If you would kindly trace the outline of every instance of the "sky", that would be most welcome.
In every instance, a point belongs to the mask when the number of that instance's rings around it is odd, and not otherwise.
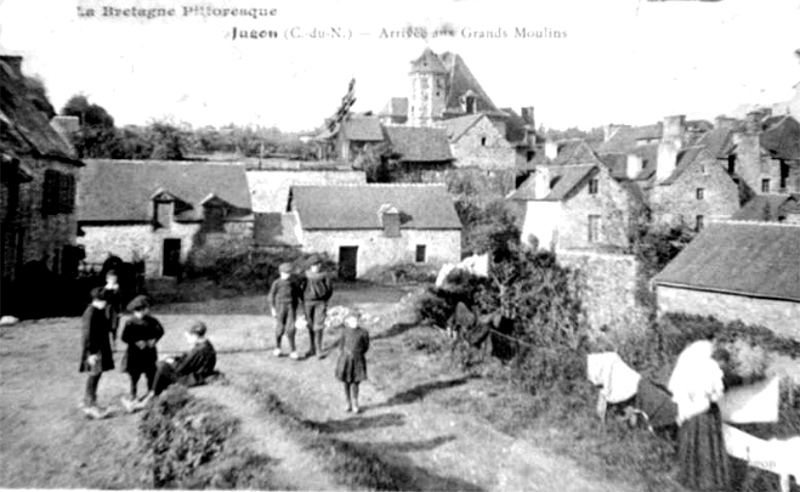
[[[561,129],[576,126],[586,129],[609,123],[649,124],[675,113],[708,120],[746,104],[769,105],[790,99],[800,78],[800,64],[793,52],[800,47],[800,0],[643,1],[639,0],[445,0],[366,1],[356,0],[0,0],[0,52],[24,56],[23,71],[44,80],[52,103],[59,110],[73,94],[82,93],[109,111],[119,126],[163,119],[200,126],[225,124],[275,126],[287,132],[313,129],[335,112],[351,78],[356,78],[356,111],[379,111],[391,97],[409,96],[409,64],[428,46],[436,52],[451,51],[459,54],[498,107],[534,106],[537,125]],[[182,16],[182,8],[200,5],[216,8],[274,9],[274,15],[257,18]],[[103,7],[175,8],[176,16],[163,18],[102,16]],[[426,28],[428,38],[388,38],[381,34],[411,26]],[[231,39],[233,29],[275,31],[278,39]],[[514,34],[523,28],[529,31],[560,32],[562,37],[522,38]],[[329,33],[338,27],[344,38],[312,39],[313,29]],[[433,37],[429,34],[445,25],[456,35]],[[479,32],[506,37],[473,37]],[[91,8],[95,17],[80,16]]]

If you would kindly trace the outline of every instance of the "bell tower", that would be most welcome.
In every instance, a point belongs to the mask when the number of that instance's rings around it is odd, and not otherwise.
[[[430,48],[426,48],[419,58],[411,62],[411,70],[409,74],[411,85],[411,95],[409,101],[409,111],[408,126],[431,126],[434,121],[441,119],[445,109],[446,83],[447,71],[439,58]]]

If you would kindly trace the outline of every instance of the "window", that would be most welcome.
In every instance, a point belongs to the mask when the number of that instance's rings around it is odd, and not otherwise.
[[[154,227],[170,227],[172,222],[174,209],[173,202],[169,201],[153,201],[154,213],[153,219]]]
[[[593,243],[599,242],[600,224],[600,215],[589,215],[588,230],[588,242]]]
[[[770,179],[766,178],[761,180],[761,191],[764,193],[768,193],[770,190]]]
[[[474,96],[467,96],[466,99],[466,112],[467,114],[471,114],[475,113],[476,105],[475,106],[476,101]]]
[[[63,173],[53,170],[45,170],[44,177],[42,203],[42,215],[68,214],[74,212],[75,200],[75,177],[69,174]]]
[[[482,136],[481,139],[481,146],[486,146],[487,140],[488,139],[484,136]]]
[[[697,215],[696,218],[695,230],[699,232],[703,229],[704,225],[704,216],[702,215]]]
[[[531,162],[534,158],[535,156],[535,152],[531,150],[528,150],[526,156],[526,160],[527,162]]]
[[[787,187],[790,171],[789,166],[787,162],[781,159],[780,164],[780,187],[781,191],[785,191]]]
[[[426,245],[417,245],[416,248],[415,261],[418,263],[424,263],[426,260]]]
[[[732,155],[728,156],[728,173],[733,174],[735,173],[736,161],[736,157],[735,155]]]
[[[703,200],[704,198],[704,188],[697,188],[696,191],[696,199],[699,200]]]
[[[598,179],[594,178],[589,181],[589,194],[593,194],[593,195],[598,193],[599,183]]]
[[[642,159],[641,164],[641,168],[642,170],[646,169],[647,165],[649,164],[649,160],[645,159]]]

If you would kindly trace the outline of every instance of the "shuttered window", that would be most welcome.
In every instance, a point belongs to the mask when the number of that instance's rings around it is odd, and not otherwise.
[[[42,215],[48,215],[67,214],[74,213],[76,192],[76,182],[74,176],[54,170],[46,170],[44,174],[42,205]]]

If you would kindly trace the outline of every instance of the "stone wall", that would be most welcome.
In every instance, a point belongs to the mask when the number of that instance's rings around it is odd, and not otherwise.
[[[308,185],[321,185],[366,184],[366,175],[364,171],[324,170],[302,171],[284,170],[249,170],[247,174],[248,185],[251,193],[252,209],[254,213],[281,213],[287,211],[289,192],[291,186]]]
[[[562,221],[559,227],[557,245],[558,249],[611,248],[626,249],[629,245],[630,219],[633,206],[631,195],[613,179],[605,168],[601,167],[595,177],[598,181],[597,193],[590,194],[588,185],[583,185],[575,195],[563,201]],[[596,242],[589,242],[589,215],[600,215],[599,237]]]
[[[170,226],[155,229],[149,224],[123,225],[81,225],[82,234],[77,241],[84,246],[88,263],[101,263],[110,255],[119,256],[123,261],[130,262],[143,259],[145,263],[145,273],[147,277],[161,277],[163,269],[163,247],[165,239],[181,239],[181,261],[185,262],[192,251],[201,248],[213,250],[218,247],[222,255],[230,241],[240,241],[243,246],[249,247],[253,237],[253,224],[250,220],[241,222],[225,222],[225,232],[202,232],[202,225],[198,223],[183,223],[173,222]]]
[[[559,249],[556,253],[560,265],[577,270],[582,301],[589,326],[596,331],[604,327],[616,333],[639,329],[645,329],[647,325],[647,311],[636,300],[639,266],[634,256],[607,253],[565,251]]]
[[[691,165],[675,182],[669,185],[658,185],[653,188],[651,195],[651,209],[654,222],[688,226],[694,228],[697,223],[697,216],[702,214],[705,222],[730,218],[740,207],[738,186],[721,166],[713,159],[700,159]],[[697,190],[703,188],[702,199],[698,199]]]
[[[43,201],[43,188],[45,171],[49,169],[74,176],[77,184],[79,177],[78,168],[72,165],[50,160],[23,159],[22,163],[32,172],[33,178],[31,182],[21,184],[19,190],[18,222],[24,230],[22,242],[23,246],[22,260],[23,264],[30,261],[43,260],[51,271],[58,272],[60,267],[54,263],[65,246],[74,245],[77,230],[76,213],[61,213],[53,215],[43,215],[42,211]]]
[[[674,312],[680,312],[705,316],[713,316],[722,321],[728,322],[740,320],[746,324],[760,325],[773,330],[776,334],[800,340],[800,302],[764,299],[738,295],[687,289],[658,285],[656,289],[659,313]]]
[[[424,183],[444,183],[448,187],[448,192],[454,195],[466,195],[483,197],[486,201],[497,198],[502,198],[515,189],[515,170],[486,170],[478,168],[458,168],[451,169],[422,172],[420,181]]]
[[[459,138],[451,144],[452,153],[456,159],[455,167],[475,167],[486,170],[516,170],[516,149],[505,139],[505,134],[500,132],[488,117],[482,117],[468,130]]]
[[[304,251],[326,253],[338,262],[339,248],[343,246],[358,246],[357,259],[357,277],[363,277],[373,270],[403,263],[414,263],[417,244],[426,246],[426,264],[438,266],[448,263],[458,263],[461,259],[461,230],[427,230],[401,229],[401,238],[386,238],[383,230],[350,230],[332,231],[328,230],[310,231],[303,231],[301,241]]]

